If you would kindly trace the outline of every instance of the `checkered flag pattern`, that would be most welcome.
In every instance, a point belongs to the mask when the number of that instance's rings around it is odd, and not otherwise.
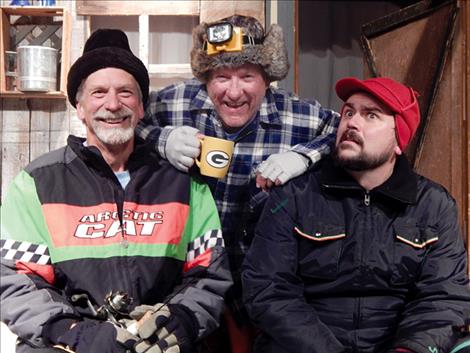
[[[9,260],[33,263],[44,265],[50,264],[51,262],[48,249],[46,245],[41,245],[7,239],[0,239],[1,258]]]
[[[211,248],[218,246],[224,246],[224,242],[220,228],[219,230],[212,230],[208,231],[203,235],[199,237],[192,242],[188,244],[188,252],[186,258],[186,262],[191,262],[200,255]]]

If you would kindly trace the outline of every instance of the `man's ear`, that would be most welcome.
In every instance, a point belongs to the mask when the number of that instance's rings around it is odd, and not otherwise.
[[[138,115],[137,113],[138,119],[138,121],[142,120],[145,114],[145,109],[144,111],[143,103],[140,103],[138,110]]]
[[[399,146],[397,145],[399,144],[397,144],[394,149],[394,150],[396,154],[397,155],[401,155],[403,152]]]
[[[83,108],[79,102],[77,102],[76,105],[76,109],[78,118],[84,123],[85,123],[85,119],[84,115]]]

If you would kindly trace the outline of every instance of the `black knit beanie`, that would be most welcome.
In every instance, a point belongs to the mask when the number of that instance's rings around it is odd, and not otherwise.
[[[76,94],[81,82],[91,74],[101,69],[110,67],[122,69],[132,75],[139,85],[142,92],[142,100],[145,107],[149,93],[149,78],[147,69],[140,59],[135,56],[130,49],[127,36],[123,31],[115,29],[97,29],[89,38],[86,42],[82,56],[78,58],[69,70],[67,82],[67,90],[68,98],[72,106],[76,107]]]

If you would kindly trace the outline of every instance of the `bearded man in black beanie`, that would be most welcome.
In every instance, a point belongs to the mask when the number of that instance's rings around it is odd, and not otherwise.
[[[86,43],[83,54],[70,69],[67,88],[69,101],[77,110],[78,117],[86,125],[86,139],[70,135],[65,147],[42,156],[27,166],[13,181],[1,209],[1,296],[2,320],[19,339],[16,352],[40,352],[66,351],[79,353],[164,352],[191,353],[197,346],[197,341],[211,333],[218,325],[223,308],[223,295],[232,283],[225,252],[218,213],[208,186],[187,174],[179,172],[135,135],[135,127],[144,115],[144,106],[148,98],[149,80],[145,66],[130,50],[126,35],[120,30],[105,29],[94,32]]]

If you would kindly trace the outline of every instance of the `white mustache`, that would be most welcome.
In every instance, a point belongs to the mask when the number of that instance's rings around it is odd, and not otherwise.
[[[103,109],[101,109],[93,114],[93,118],[96,120],[98,119],[102,120],[111,121],[117,121],[132,116],[132,112],[129,108],[125,107],[124,107],[119,110],[115,112],[111,112],[107,110]]]

